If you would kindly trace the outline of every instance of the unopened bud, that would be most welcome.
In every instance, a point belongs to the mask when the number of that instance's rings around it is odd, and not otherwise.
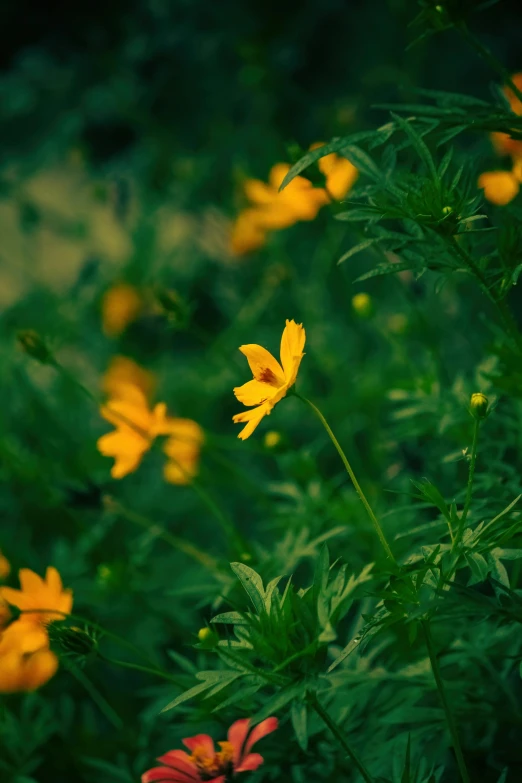
[[[85,658],[95,652],[98,646],[98,640],[94,631],[88,628],[82,628],[74,626],[67,626],[63,627],[61,623],[51,623],[48,629],[51,641],[58,647],[62,655],[70,656],[79,659]]]
[[[266,433],[264,437],[264,446],[268,449],[273,449],[277,447],[281,443],[282,437],[280,433],[276,431],[271,430]]]
[[[202,627],[198,632],[198,639],[202,642],[208,641],[213,635],[214,635],[212,630],[211,629],[207,627]]]
[[[22,330],[17,333],[17,339],[22,349],[26,353],[38,361],[44,364],[48,364],[54,361],[52,354],[43,340],[36,331],[29,329],[27,330]]]
[[[353,296],[352,301],[352,307],[355,313],[361,318],[368,319],[373,315],[374,309],[372,300],[369,294],[361,292]]]
[[[489,402],[487,397],[482,393],[475,393],[471,395],[470,404],[470,411],[472,415],[477,419],[482,420],[486,418],[489,412]]]

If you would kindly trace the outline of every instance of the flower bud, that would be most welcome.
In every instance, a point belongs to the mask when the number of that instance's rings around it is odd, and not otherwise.
[[[280,433],[276,431],[271,430],[266,433],[264,437],[264,446],[268,449],[273,449],[277,447],[281,443],[282,437]]]
[[[82,628],[75,626],[65,626],[61,623],[52,623],[49,627],[49,636],[51,641],[59,650],[61,655],[71,657],[75,659],[79,662],[85,659],[97,650],[98,646],[98,639],[96,633],[88,627]]]
[[[352,307],[354,311],[360,318],[367,319],[373,315],[374,309],[372,300],[369,294],[362,292],[360,292],[352,297]]]
[[[213,632],[211,629],[207,627],[202,627],[198,632],[198,639],[202,642],[207,641],[213,636]]]
[[[22,349],[26,353],[38,361],[44,364],[48,364],[54,361],[52,354],[43,340],[36,331],[29,329],[27,330],[22,330],[17,333],[17,339]]]
[[[211,649],[215,647],[219,640],[217,633],[211,628],[207,627],[202,627],[198,632],[197,636],[202,648],[207,649]]]
[[[489,411],[489,402],[487,397],[482,393],[475,393],[471,395],[470,404],[470,409],[471,415],[477,419],[481,420],[485,419],[488,415]]]

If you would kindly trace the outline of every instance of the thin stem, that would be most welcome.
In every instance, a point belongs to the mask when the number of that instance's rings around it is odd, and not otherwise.
[[[449,242],[451,250],[472,274],[477,278],[484,293],[497,310],[506,331],[515,343],[520,354],[522,354],[522,337],[507,303],[503,300],[498,299],[491,291],[484,274],[470,254],[465,251],[459,244],[453,236]]]
[[[315,695],[309,697],[312,705],[316,712],[333,734],[359,771],[361,775],[366,783],[373,783],[373,779],[361,760],[346,739],[343,733],[321,704]]]
[[[183,683],[179,682],[176,678],[160,669],[155,668],[120,660],[114,659],[107,656],[98,651],[97,654],[102,660],[109,664],[122,667],[123,668],[131,669],[145,673],[154,675],[173,683],[178,687],[182,689],[185,687]]]
[[[214,558],[190,542],[181,537],[176,536],[150,520],[143,516],[126,508],[120,503],[111,497],[106,497],[104,501],[109,512],[118,514],[128,521],[146,530],[152,535],[163,540],[173,548],[185,554],[213,573],[215,576],[220,574],[218,561]]]
[[[479,39],[472,33],[464,22],[456,26],[458,30],[466,40],[475,50],[502,79],[504,83],[509,87],[520,101],[522,101],[522,92],[513,81],[509,72],[505,67]]]
[[[106,718],[116,729],[121,730],[124,725],[122,720],[111,705],[107,701],[84,673],[76,666],[69,661],[65,666],[84,688]]]
[[[471,456],[468,478],[466,498],[464,507],[460,519],[454,546],[458,544],[461,540],[472,499],[473,483],[477,456],[478,448],[478,440],[481,420],[477,418],[475,420],[472,445]]]
[[[450,708],[444,683],[441,676],[438,660],[428,620],[424,620],[421,624],[424,632],[428,654],[430,659],[433,674],[445,714],[447,723],[453,742],[453,746],[462,783],[470,783],[470,778],[462,750],[458,734],[456,722]]]
[[[359,484],[352,468],[343,450],[324,416],[318,408],[308,399],[295,392],[294,393],[297,397],[310,406],[323,425],[328,434],[340,457],[356,491],[374,527],[381,544],[385,551],[388,558],[396,565],[396,560],[385,536],[380,524],[375,515],[362,489]]]

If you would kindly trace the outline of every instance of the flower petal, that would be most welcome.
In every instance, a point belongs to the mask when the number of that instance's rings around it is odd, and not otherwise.
[[[199,776],[196,768],[190,757],[185,751],[179,750],[172,750],[163,755],[158,758],[159,762],[175,771],[184,775],[191,780],[199,780]]]
[[[295,381],[301,361],[304,355],[303,350],[305,344],[306,334],[302,324],[296,324],[295,321],[287,319],[285,328],[282,335],[280,351],[282,365],[284,369],[285,379],[288,386],[291,386]]]
[[[264,763],[264,759],[261,755],[257,753],[247,755],[241,762],[240,765],[235,768],[234,772],[238,773],[239,772],[252,771],[257,769],[260,765]]]
[[[156,767],[144,773],[141,779],[141,783],[163,783],[163,781],[167,782],[182,783],[190,783],[200,780],[199,776],[195,777],[190,777],[183,772],[179,772],[171,768],[165,767]]]
[[[205,754],[212,757],[215,753],[214,742],[211,736],[206,734],[199,734],[192,737],[183,739],[183,743],[192,753],[197,748],[202,748]]]
[[[273,396],[276,392],[276,388],[269,384],[258,381],[254,379],[246,383],[239,387],[235,387],[233,391],[238,401],[247,406],[256,406],[261,404]]]
[[[254,431],[264,416],[270,414],[271,406],[267,403],[263,403],[262,405],[240,413],[233,416],[233,421],[237,423],[249,422],[238,435],[238,438],[244,440],[248,438]]]
[[[256,344],[241,345],[239,349],[246,357],[255,380],[277,387],[281,386],[284,382],[284,373],[282,368],[279,363],[268,350],[263,347]]]
[[[248,754],[253,745],[265,736],[274,731],[278,728],[278,719],[272,716],[264,720],[254,727],[254,728],[249,736],[244,748],[244,755]]]
[[[250,719],[246,718],[244,719],[240,719],[234,722],[230,727],[228,731],[228,742],[230,742],[233,747],[234,752],[233,759],[234,769],[239,762],[242,754],[242,751],[250,725]]]

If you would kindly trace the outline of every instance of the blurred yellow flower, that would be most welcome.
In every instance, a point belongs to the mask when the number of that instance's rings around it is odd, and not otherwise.
[[[353,186],[359,175],[358,169],[347,159],[334,153],[322,157],[318,162],[319,169],[326,178],[326,189],[328,196],[336,200],[342,200]],[[319,142],[311,145],[310,150],[316,149],[324,146],[324,143]]]
[[[261,225],[262,221],[262,217],[257,209],[252,208],[242,211],[233,225],[230,241],[231,251],[236,255],[243,255],[256,250],[263,246],[266,242],[267,230]]]
[[[100,408],[101,416],[115,426],[115,431],[101,436],[96,443],[101,455],[115,457],[115,462],[111,470],[113,478],[120,479],[137,469],[144,455],[151,447],[156,436],[169,434],[172,420],[167,417],[167,409],[165,403],[158,403],[151,409],[142,390],[135,386],[130,384],[119,386],[118,397],[110,400]]]
[[[56,656],[49,648],[49,638],[44,628],[21,619],[11,624],[0,636],[0,692],[7,693],[22,691],[32,691],[43,685],[56,673],[58,666],[58,660]]]
[[[9,575],[11,570],[11,566],[8,560],[0,550],[0,580],[5,580]]]
[[[54,675],[58,667],[58,659],[50,649],[47,625],[55,620],[63,620],[65,615],[71,613],[73,600],[72,590],[64,589],[59,572],[54,567],[48,567],[44,579],[29,569],[20,569],[19,576],[21,589],[4,587],[0,588],[0,633],[0,692],[32,691],[44,684]],[[8,624],[11,617],[8,605],[18,608],[22,613],[18,619]]]
[[[102,319],[103,329],[106,335],[110,337],[117,337],[138,317],[143,307],[143,301],[137,289],[133,286],[127,283],[118,283],[110,288],[105,294],[102,301]]]
[[[71,612],[73,601],[72,591],[68,589],[64,590],[61,578],[57,570],[53,567],[48,567],[44,579],[30,569],[24,568],[19,571],[21,590],[5,587],[0,588],[0,598],[23,611],[22,617],[24,622],[30,622],[37,625],[44,625],[55,620],[60,620],[67,614]],[[30,610],[56,610],[56,612],[28,611]]]
[[[501,155],[509,155],[513,158],[522,158],[522,140],[514,139],[504,133],[495,132],[491,134],[492,142],[497,152]],[[522,103],[512,90],[507,86],[502,89],[514,114],[518,115],[522,115]],[[522,71],[513,75],[512,79],[516,87],[522,90]]]
[[[492,203],[499,206],[503,206],[509,203],[518,195],[520,188],[520,181],[513,171],[492,171],[482,173],[478,180],[478,187],[484,190],[484,197]]]
[[[374,310],[372,298],[366,292],[359,292],[352,297],[352,307],[355,313],[361,318],[370,318],[373,314]]]
[[[305,343],[305,330],[301,324],[287,320],[282,336],[280,350],[281,365],[263,346],[252,344],[240,346],[240,350],[246,357],[254,378],[242,386],[234,388],[234,393],[238,401],[249,407],[254,406],[251,410],[240,413],[232,417],[235,423],[247,423],[237,437],[244,440],[249,437],[265,415],[269,415],[273,407],[286,395],[288,390],[295,382],[301,361],[304,355],[303,350]]]
[[[119,398],[122,392],[125,396],[125,387],[129,385],[134,386],[141,390],[146,397],[150,398],[153,394],[156,383],[154,375],[140,366],[130,358],[118,355],[113,357],[109,366],[103,378],[102,385],[103,390],[108,398]]]
[[[282,442],[282,437],[280,433],[274,430],[270,430],[265,434],[264,439],[264,446],[268,449],[272,449],[278,446]]]
[[[167,482],[179,485],[188,484],[193,477],[197,475],[200,452],[204,439],[203,430],[196,422],[189,419],[175,418],[171,420],[169,431],[169,437],[164,446],[164,452],[169,458],[164,467],[164,477]]]

